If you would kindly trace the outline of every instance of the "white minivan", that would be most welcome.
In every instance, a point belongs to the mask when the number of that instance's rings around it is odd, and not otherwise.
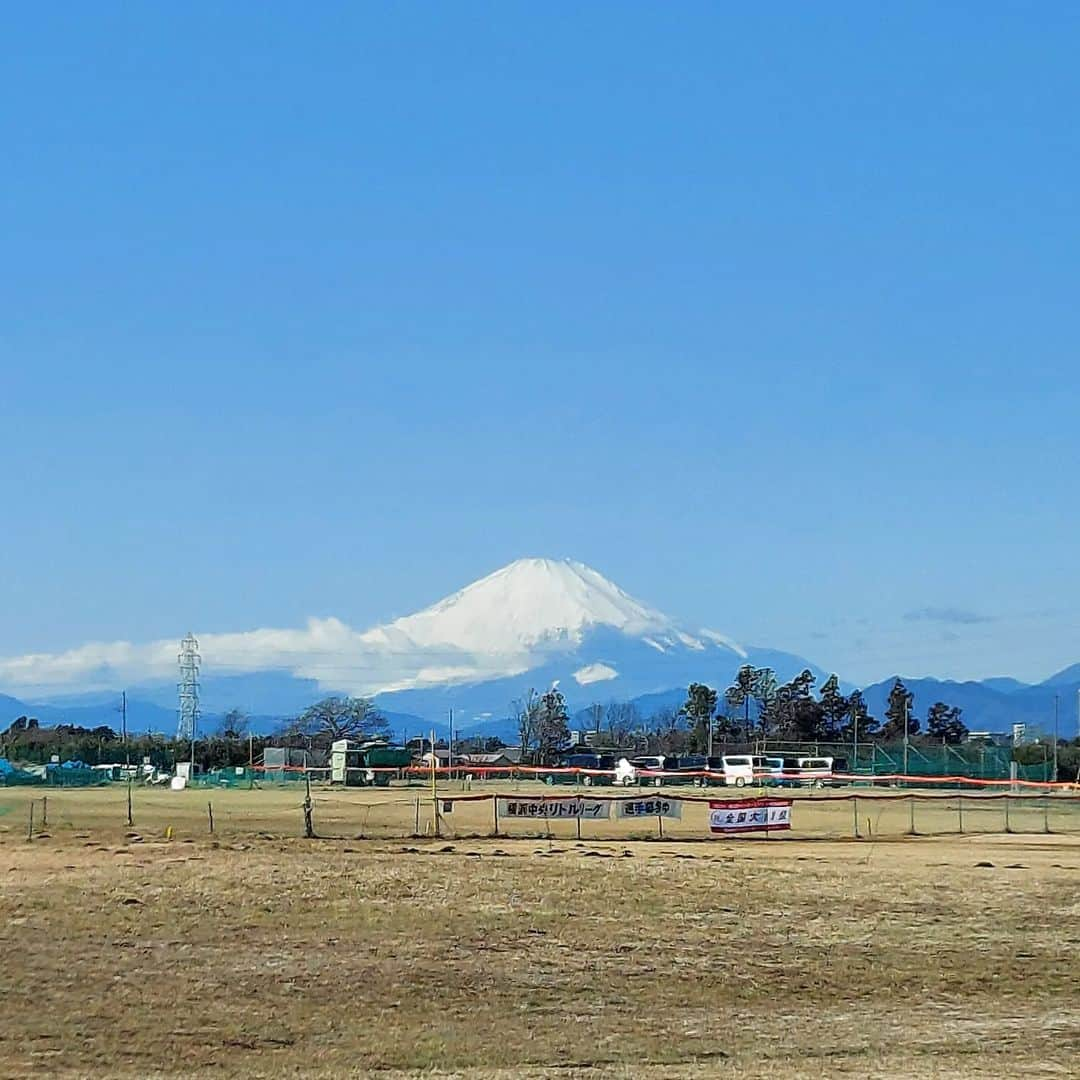
[[[721,759],[724,783],[729,786],[742,787],[755,784],[755,763],[758,759],[751,755],[740,755],[724,755]]]

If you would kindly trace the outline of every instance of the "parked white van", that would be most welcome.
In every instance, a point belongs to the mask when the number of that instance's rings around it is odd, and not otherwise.
[[[724,783],[729,786],[742,787],[755,784],[755,762],[763,760],[750,755],[724,755],[721,759],[722,769],[724,776]]]

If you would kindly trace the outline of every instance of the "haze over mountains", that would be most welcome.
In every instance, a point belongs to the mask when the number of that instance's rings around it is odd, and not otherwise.
[[[441,726],[453,707],[459,730],[505,734],[510,703],[531,688],[542,690],[557,683],[572,710],[597,702],[637,700],[646,715],[662,704],[678,704],[689,681],[703,681],[722,690],[743,663],[773,668],[782,682],[808,667],[821,678],[827,672],[801,656],[765,647],[745,646],[715,629],[688,627],[629,595],[594,569],[572,560],[520,559],[415,614],[359,633],[336,619],[312,619],[304,630],[261,630],[229,635],[200,634],[203,659],[202,700],[209,728],[215,715],[237,706],[252,715],[263,730],[329,692],[372,695],[399,727]],[[133,729],[171,731],[175,725],[175,642],[157,642],[142,646],[124,642],[85,646],[67,653],[0,660],[0,710],[0,722],[22,714],[37,715],[43,723],[118,724],[118,687],[129,686],[129,722]],[[1034,687],[1006,678],[959,684],[930,679],[904,679],[915,693],[917,715],[938,699],[961,706],[971,729],[1002,730],[1017,721],[1048,728],[1057,693],[1064,732],[1075,728],[1075,697],[1080,684],[1080,664]],[[864,689],[871,713],[881,716],[892,678]]]

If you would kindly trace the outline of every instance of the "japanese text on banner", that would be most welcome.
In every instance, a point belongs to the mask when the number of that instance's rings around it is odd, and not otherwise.
[[[678,800],[660,797],[650,797],[641,799],[621,800],[616,803],[616,817],[620,819],[663,818],[681,820],[682,814],[682,804]]]
[[[564,819],[601,820],[610,818],[610,802],[603,800],[570,797],[572,798],[520,799],[498,798],[497,803],[498,815],[503,818],[534,819]]]
[[[709,827],[711,832],[718,833],[791,829],[792,800],[768,799],[735,801],[731,800],[710,801]]]

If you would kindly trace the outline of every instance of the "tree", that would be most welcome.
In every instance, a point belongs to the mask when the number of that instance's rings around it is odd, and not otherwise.
[[[640,739],[642,723],[638,709],[633,703],[611,701],[605,708],[604,724],[611,745],[622,748],[636,745]]]
[[[247,715],[241,709],[233,708],[226,712],[221,721],[218,732],[221,737],[227,740],[238,740],[246,737],[249,721]]]
[[[718,695],[716,691],[706,685],[698,683],[691,683],[688,689],[686,700],[679,710],[681,715],[685,717],[690,727],[690,747],[700,752],[711,750],[713,718],[716,710]]]
[[[943,743],[956,744],[962,742],[968,731],[967,727],[961,719],[962,709],[942,702],[937,702],[929,708],[927,715],[927,734],[935,740],[939,740]]]
[[[816,678],[808,669],[804,670],[790,681],[777,688],[774,712],[776,729],[780,735],[798,741],[815,741],[821,738],[821,717],[820,704],[814,700],[811,692]]]
[[[604,711],[603,705],[598,702],[594,702],[588,709],[588,714],[594,739],[599,739]]]
[[[750,665],[742,665],[739,669],[733,684],[725,690],[725,704],[728,715],[732,717],[740,708],[743,712],[743,735],[748,740],[750,736],[750,705],[753,695],[755,680],[755,669]]]
[[[863,741],[874,736],[878,731],[880,725],[876,718],[869,716],[867,707],[860,690],[855,690],[846,698],[847,710],[845,720],[839,730],[840,739],[853,742]]]
[[[913,693],[907,689],[898,677],[890,691],[886,713],[886,722],[881,731],[880,736],[882,741],[903,741],[906,723],[908,737],[917,733],[920,725],[918,719],[912,716]]]
[[[537,740],[540,706],[540,700],[535,689],[530,688],[526,695],[512,703],[517,727],[520,748],[523,758],[527,758],[531,752]]]
[[[342,739],[359,739],[385,736],[389,730],[386,721],[370,701],[363,698],[339,697],[329,697],[309,707],[293,722],[294,731],[321,745],[328,745],[334,741]]]
[[[837,674],[831,674],[822,685],[819,695],[822,739],[826,741],[834,741],[839,739],[843,730],[851,715],[851,700],[840,691]]]
[[[676,756],[685,752],[688,745],[688,734],[681,711],[668,706],[660,709],[650,718],[646,749],[650,753]]]
[[[568,713],[564,698],[560,691],[553,687],[540,698],[537,719],[537,757],[540,763],[547,763],[569,743]]]
[[[752,695],[758,704],[758,724],[761,736],[766,739],[773,731],[776,725],[777,692],[778,688],[775,672],[770,668],[753,669],[753,682]]]

